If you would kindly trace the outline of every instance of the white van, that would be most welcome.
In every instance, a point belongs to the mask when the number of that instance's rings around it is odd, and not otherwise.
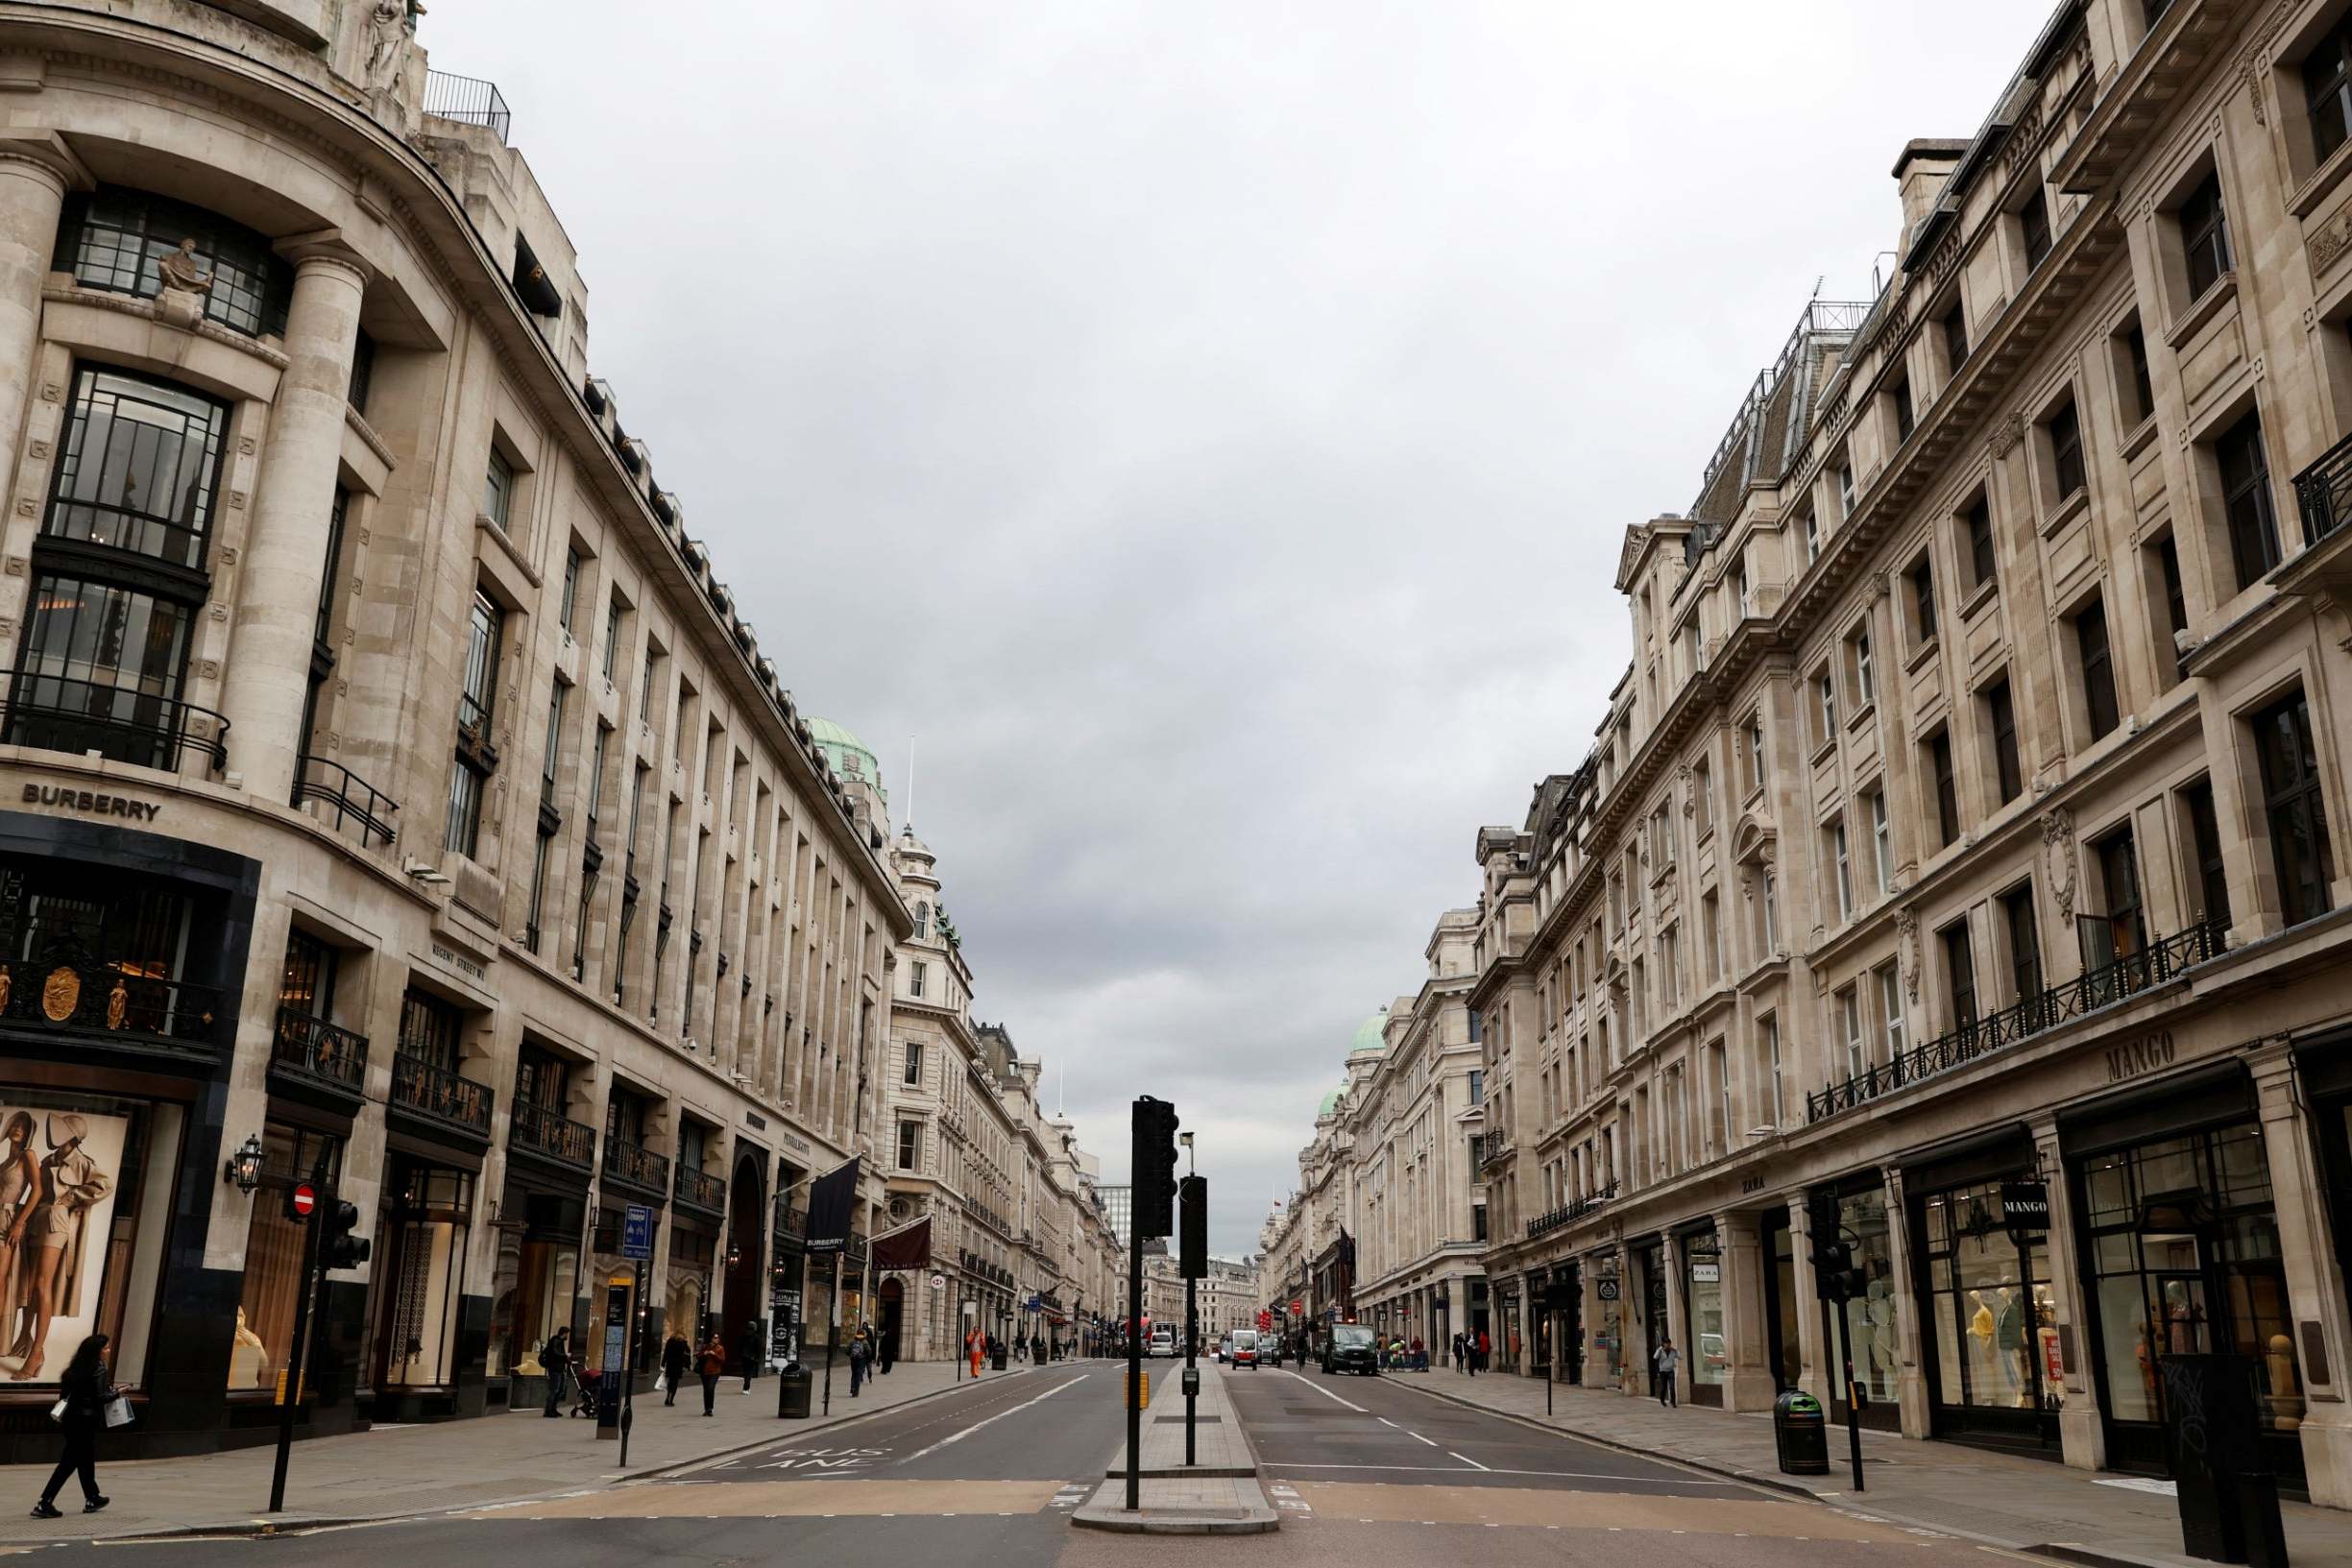
[[[1161,1326],[1151,1331],[1146,1349],[1146,1358],[1174,1357],[1178,1353],[1172,1328]]]

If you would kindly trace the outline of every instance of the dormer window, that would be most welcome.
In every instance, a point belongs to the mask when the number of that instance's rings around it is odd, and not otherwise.
[[[563,300],[525,238],[518,233],[512,282],[524,306],[537,316],[560,319],[563,312]]]

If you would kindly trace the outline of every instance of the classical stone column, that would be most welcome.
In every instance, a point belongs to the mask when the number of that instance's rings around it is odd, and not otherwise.
[[[1901,1170],[1888,1168],[1882,1176],[1888,1218],[1890,1254],[1895,1261],[1894,1278],[1896,1337],[1898,1351],[1898,1402],[1902,1434],[1907,1437],[1924,1438],[1930,1435],[1928,1391],[1922,1365],[1922,1316],[1924,1305],[1916,1288],[1916,1277],[1909,1265],[1913,1254],[1908,1231],[1909,1219]]]
[[[221,699],[230,730],[230,767],[243,776],[245,790],[269,800],[288,802],[306,736],[301,734],[328,525],[337,477],[351,370],[368,268],[331,230],[279,246],[297,267],[285,341],[288,362],[270,414],[235,589],[234,623]]]
[[[1764,1269],[1770,1266],[1762,1254],[1758,1215],[1726,1210],[1714,1216],[1720,1254],[1725,1318],[1724,1337],[1728,1364],[1724,1387],[1727,1411],[1770,1410],[1775,1394],[1768,1346]]]
[[[1587,1389],[1607,1387],[1609,1372],[1606,1352],[1601,1348],[1599,1328],[1603,1313],[1616,1303],[1604,1303],[1599,1296],[1600,1272],[1605,1254],[1593,1253],[1581,1260],[1577,1272],[1585,1335],[1584,1367],[1581,1382]]]
[[[89,178],[59,137],[50,135],[0,137],[0,473],[13,495],[18,462],[38,374],[38,334],[42,308],[41,290],[57,246],[63,199],[68,189],[88,187]],[[36,495],[35,516],[20,519],[12,508],[0,513],[0,529],[11,554],[21,553],[22,542],[39,527]]]
[[[2306,1109],[2299,1105],[2291,1045],[2282,1037],[2248,1052],[2247,1063],[2254,1079],[2293,1327],[2263,1345],[2239,1347],[2254,1356],[2275,1416],[2291,1413],[2291,1400],[2301,1400],[2299,1435],[2312,1502],[2324,1507],[2352,1508],[2352,1407],[2347,1406],[2346,1354],[2352,1351],[2352,1321],[2347,1321],[2345,1281],[2328,1234],[2329,1194]],[[2300,1392],[2287,1391],[2289,1367]]]
[[[1679,1352],[1675,1392],[1678,1402],[1686,1403],[1693,1381],[1693,1359],[1697,1352],[1687,1316],[1686,1286],[1688,1266],[1685,1239],[1669,1234],[1660,1254],[1661,1265],[1666,1275],[1666,1332]],[[1645,1388],[1650,1368],[1645,1367]]]
[[[2087,1334],[2090,1318],[2080,1292],[2080,1242],[2054,1115],[2047,1113],[2028,1119],[2028,1129],[2036,1146],[2036,1163],[2049,1195],[2048,1267],[2062,1365],[2063,1406],[2059,1420],[2062,1459],[2071,1467],[2094,1470],[2104,1468],[2104,1430],[2091,1363],[2096,1353]]]
[[[1812,1240],[1809,1214],[1805,1193],[1800,1192],[1787,1200],[1790,1211],[1796,1319],[1799,1325],[1800,1388],[1828,1404],[1836,1379],[1835,1372],[1825,1372],[1824,1320],[1811,1256]]]

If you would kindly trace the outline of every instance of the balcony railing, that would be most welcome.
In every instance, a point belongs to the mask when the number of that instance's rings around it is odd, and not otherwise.
[[[676,1170],[673,1195],[678,1203],[715,1214],[723,1213],[725,1206],[725,1184],[718,1177],[680,1165]]]
[[[1526,1223],[1526,1235],[1533,1239],[1575,1222],[1597,1211],[1616,1195],[1616,1185],[1612,1182],[1596,1192],[1530,1220]]]
[[[2158,941],[2071,980],[2027,996],[2009,1007],[1976,1020],[1854,1076],[1806,1096],[1807,1122],[1815,1122],[1858,1108],[1900,1088],[1956,1070],[2017,1042],[2166,983],[2222,952],[2222,927],[2208,921]]]
[[[272,1056],[272,1068],[330,1086],[354,1097],[363,1089],[369,1044],[368,1037],[289,1006],[279,1008]]]
[[[503,143],[511,133],[511,111],[496,84],[489,82],[428,69],[423,111],[427,116],[492,129]]]
[[[109,760],[175,772],[189,751],[204,757],[214,771],[226,766],[229,719],[210,710],[150,692],[62,676],[21,670],[0,674],[7,689],[0,693],[0,742],[79,755],[95,750]]]
[[[594,1169],[597,1132],[592,1126],[568,1119],[549,1108],[518,1100],[511,1114],[510,1146],[582,1170]]]
[[[398,805],[336,760],[305,753],[300,758],[291,804],[298,809],[308,808],[312,817],[340,834],[356,837],[362,847],[390,846],[395,840]]]
[[[1515,1146],[1506,1133],[1487,1134],[1481,1152],[1480,1169],[1498,1163],[1513,1152]]]
[[[215,1050],[221,1047],[223,993],[218,989],[148,974],[132,965],[105,963],[77,953],[54,953],[39,959],[0,962],[0,1022],[20,1023],[34,1029],[143,1036]]]
[[[2308,543],[2316,544],[2341,528],[2352,516],[2352,437],[2348,437],[2332,447],[2294,479],[2294,490]]]
[[[654,1194],[667,1194],[670,1184],[669,1161],[667,1157],[608,1133],[605,1139],[603,1171],[607,1179]]]
[[[391,1105],[477,1136],[488,1137],[494,1099],[490,1088],[423,1057],[397,1051],[394,1059]]]

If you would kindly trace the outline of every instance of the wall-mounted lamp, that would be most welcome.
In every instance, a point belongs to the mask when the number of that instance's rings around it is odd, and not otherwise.
[[[249,1196],[258,1189],[265,1157],[263,1146],[257,1135],[249,1135],[248,1139],[229,1158],[224,1167],[224,1182],[235,1187],[240,1193]]]

